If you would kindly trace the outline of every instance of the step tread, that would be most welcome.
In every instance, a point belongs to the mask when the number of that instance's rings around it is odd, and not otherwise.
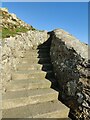
[[[68,115],[69,109],[64,105],[60,102],[56,100],[54,101],[45,102],[37,104],[29,105],[24,106],[10,109],[5,110],[4,109],[2,113],[4,118],[6,117],[7,118],[17,118],[15,117],[20,118],[34,118],[39,116],[42,115],[50,113],[53,113],[57,111],[60,111],[61,115],[63,112],[64,114],[65,119]]]
[[[31,79],[25,79],[27,80],[21,79],[23,80],[14,80],[10,81],[8,85],[12,84],[10,85],[14,84],[12,85],[17,84],[17,85],[22,84],[28,84],[31,83],[29,84],[38,83],[46,83],[51,82],[47,79],[41,79],[43,80],[37,79],[35,80]]]
[[[44,57],[39,58],[35,57],[28,58],[22,57],[24,58],[20,58],[20,60],[33,60],[31,59],[40,60],[46,60],[50,59],[50,57],[46,57],[42,58]]]
[[[12,80],[12,82],[19,82],[23,81],[21,82],[28,81],[39,81],[37,80],[41,81],[39,80],[44,81],[53,81],[51,82],[56,81],[55,78],[50,78],[48,79],[44,77],[40,79],[41,78],[36,77],[38,78],[33,79],[35,78],[25,79],[18,79],[20,80],[16,79]]]
[[[15,99],[24,97],[33,96],[39,96],[47,94],[57,94],[57,91],[54,90],[49,88],[42,88],[44,89],[40,89],[28,90],[18,91],[18,93],[17,95],[17,91],[7,91],[6,94],[3,94],[2,97],[3,100],[11,99]]]
[[[49,52],[50,50],[50,48],[45,48],[47,49],[35,49],[31,50],[33,49],[27,50],[25,51],[28,52]]]
[[[35,57],[39,58],[43,58],[50,57],[50,53],[48,52],[43,52],[39,53],[35,52],[28,52],[24,53],[24,57],[25,56],[28,58]]]
[[[41,46],[38,46],[37,50],[38,49],[45,49],[49,48],[50,50],[50,45],[45,45]]]
[[[20,65],[19,63],[16,69],[19,70],[26,70],[24,71],[28,70],[26,71],[31,70],[38,70],[45,71],[53,69],[52,68],[52,64],[36,64],[38,63],[34,64],[36,63],[32,64],[26,63],[21,63]]]
[[[23,70],[21,71],[13,72],[12,75],[12,79],[14,80],[18,79],[16,80],[23,79],[31,79],[29,78],[33,79],[31,78],[36,79],[34,78],[39,79],[50,77],[49,78],[54,76],[54,75],[52,71],[49,71],[45,70],[47,71],[35,70],[29,70],[27,71]]]
[[[30,61],[34,60],[36,61],[43,60],[47,60],[45,61],[50,60],[50,57],[46,57],[42,58],[44,57],[39,58],[35,57],[27,58],[25,56],[22,58],[19,59],[25,61]]]
[[[53,64],[49,63],[45,63],[41,64],[35,63],[31,64],[29,63],[19,63],[18,66],[20,65],[21,67],[22,65],[29,66],[43,66],[43,65],[47,66],[51,66]]]
[[[51,61],[50,57],[46,58],[47,57],[42,58],[38,58],[34,56],[30,58],[28,57],[23,56],[25,57],[20,59],[20,63],[29,63],[34,64],[35,63],[42,64],[47,63],[51,63]]]
[[[51,73],[53,71],[51,70],[44,71],[40,70],[36,71],[38,70],[34,70],[26,71],[27,70],[23,71],[19,70],[21,71],[13,71],[13,75],[14,73],[17,74],[31,74],[29,73],[33,74],[32,73],[36,74],[41,73]]]
[[[6,89],[8,91],[18,91],[22,90],[31,89],[44,88],[49,88],[51,86],[51,82],[48,80],[34,80],[30,79],[32,80],[14,80],[8,83]]]
[[[17,67],[17,68],[20,67],[44,67],[42,66],[48,67],[53,65],[49,63],[45,63],[41,64],[35,63],[31,64],[33,63],[29,64],[31,63],[19,63]]]
[[[28,51],[27,53],[27,51],[23,54],[25,55],[38,54],[38,55],[42,54],[40,55],[45,54],[50,54],[49,51],[37,51],[39,52],[35,51]]]

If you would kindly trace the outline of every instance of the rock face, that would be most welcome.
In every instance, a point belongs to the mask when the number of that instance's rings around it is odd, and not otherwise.
[[[8,11],[8,9],[4,8],[0,8],[0,13],[2,16],[2,29],[3,27],[8,28],[15,29],[17,26],[18,28],[22,26],[28,29],[28,30],[33,26],[31,26],[27,24],[23,21],[21,20],[13,13],[10,14]]]
[[[73,115],[73,118],[89,120],[90,116],[90,80],[90,76],[89,72],[90,68],[90,64],[88,58],[88,45],[82,43],[74,37],[68,33],[60,29],[56,29],[50,33],[52,42],[51,43],[51,48],[50,53],[53,66],[53,68],[56,80],[58,81],[61,97],[65,104],[71,108],[70,115],[71,118]]]
[[[26,32],[30,30],[35,30],[35,28],[34,28],[30,25],[29,25],[23,21],[18,18],[15,14],[11,13],[8,12],[8,9],[4,8],[0,8],[0,24],[1,22],[0,26],[0,30],[2,34],[2,38],[6,38],[12,36],[14,37],[15,35],[20,34]]]

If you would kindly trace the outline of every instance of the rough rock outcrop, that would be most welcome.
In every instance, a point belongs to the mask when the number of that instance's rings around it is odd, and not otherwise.
[[[1,28],[2,27],[3,29],[3,27],[7,28],[11,28],[12,30],[16,28],[18,28],[22,26],[28,29],[29,30],[33,27],[31,26],[18,18],[14,13],[10,13],[9,14],[8,9],[4,8],[0,8],[0,13],[2,17],[1,21],[2,20]]]
[[[14,37],[6,38],[1,41],[0,42],[1,42],[0,47],[2,47],[2,59],[1,63],[2,69],[1,67],[2,71],[2,77],[3,91],[7,90],[5,88],[5,87],[10,80],[12,80],[12,74],[13,70],[15,70],[17,65],[20,61],[21,60],[19,59],[24,57],[24,54],[26,51],[27,50],[36,48],[37,46],[45,42],[45,40],[46,42],[49,36],[46,31],[41,32],[39,31],[31,31],[33,30],[29,31],[26,33],[22,33],[21,35],[17,35]]]
[[[60,29],[56,29],[50,33],[52,42],[51,43],[51,48],[50,53],[53,66],[53,68],[56,80],[58,81],[61,97],[65,104],[71,108],[70,115],[70,117],[74,117],[78,119],[82,119],[89,120],[90,118],[90,73],[90,64],[88,58],[88,45],[82,43],[74,37],[68,33]]]
[[[18,34],[21,35],[19,34],[24,33],[30,30],[35,30],[35,28],[34,28],[30,25],[19,19],[15,14],[11,13],[8,12],[8,9],[4,8],[0,8],[0,24],[1,22],[0,27],[0,31],[2,34],[2,38],[9,38],[10,36],[14,36],[13,37]]]

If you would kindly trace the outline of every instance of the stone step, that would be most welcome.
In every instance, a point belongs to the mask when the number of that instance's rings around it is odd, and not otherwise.
[[[27,58],[35,57],[40,58],[50,57],[50,53],[48,52],[43,53],[45,52],[38,53],[36,52],[31,51],[33,52],[28,52],[24,53],[24,56]]]
[[[46,64],[44,63],[50,63],[50,59],[51,61],[50,57],[40,58],[35,57],[31,57],[29,58],[22,58],[20,59],[20,63],[32,63],[30,64],[37,63],[42,64],[42,63]]]
[[[16,71],[17,70],[28,70],[26,71],[31,70],[41,70],[45,71],[50,70],[52,69],[52,65],[50,64],[41,64],[43,65],[39,64],[33,64],[25,63],[21,63],[23,64],[18,64]]]
[[[54,120],[71,120],[72,119],[68,118],[69,109],[65,108],[67,109],[63,108],[65,109],[60,110],[62,109],[58,110],[56,110],[56,111],[43,114],[34,116],[33,118],[40,118],[38,119],[43,118],[54,118]],[[56,118],[57,119],[55,119],[55,118]]]
[[[47,72],[43,71],[38,71],[40,70],[37,71],[33,70],[31,71],[16,71],[12,73],[12,79],[14,80],[18,79],[16,80],[23,79],[29,79],[36,78],[39,79],[37,78],[41,79],[47,77],[52,77],[54,75],[52,71],[45,71]]]
[[[60,119],[65,118],[65,119],[68,118],[69,108],[68,108],[63,104],[59,101],[55,100],[53,101],[45,102],[37,104],[28,105],[20,107],[14,108],[9,109],[5,110],[2,111],[3,117],[4,118],[62,118]]]
[[[27,50],[23,53],[25,54],[26,53],[30,54],[35,53],[43,53],[41,54],[50,52],[50,50],[48,49],[37,49],[35,50]]]
[[[27,90],[20,91],[16,92],[18,91],[15,91],[11,92],[13,91],[5,92],[7,93],[2,96],[2,102],[3,100],[2,104],[2,108],[5,109],[13,108],[27,105],[32,104],[40,103],[48,101],[50,101],[54,100],[58,98],[58,92],[50,88],[46,88],[44,89],[45,88],[41,89]]]
[[[14,80],[8,83],[6,89],[8,91],[16,91],[27,90],[41,88],[50,88],[51,84],[51,82],[50,81],[46,79],[47,80],[36,80],[30,79],[28,80]]]
[[[36,53],[41,52],[50,52],[50,48],[49,47],[45,48],[44,49],[42,48],[38,48],[33,50],[33,49],[26,50],[26,52],[29,52],[27,53],[32,52],[38,52]]]
[[[37,49],[50,49],[50,45],[41,45],[40,47],[39,45]]]
[[[44,77],[39,76],[35,77],[34,76],[28,79],[14,79],[9,82],[22,82],[22,83],[26,81],[26,82],[29,81],[39,81],[37,80],[41,81],[39,80],[44,81],[48,81],[48,80],[53,82],[57,80],[54,79],[54,77],[51,77],[48,79]]]

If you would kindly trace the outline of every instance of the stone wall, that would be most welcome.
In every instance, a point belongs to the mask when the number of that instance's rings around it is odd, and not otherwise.
[[[64,31],[60,29],[56,29],[50,33],[52,42],[51,43],[51,48],[50,52],[52,64],[53,64],[53,68],[56,80],[58,81],[61,98],[64,103],[70,108],[71,108],[70,113],[70,117],[77,119],[82,119],[89,120],[90,116],[90,80],[90,76],[89,72],[90,68],[90,64],[88,62],[88,45],[82,43],[74,37],[67,32]]]
[[[20,62],[20,58],[23,58],[24,56],[23,52],[24,54],[26,51],[27,50],[36,48],[37,46],[45,42],[45,40],[46,42],[49,36],[46,31],[41,32],[39,31],[34,30],[36,31],[34,31],[30,30],[32,31],[28,31],[27,33],[21,33],[21,35],[17,35],[14,37],[6,38],[1,41],[0,39],[0,48],[2,48],[1,51],[2,49],[1,55],[2,53],[2,58],[0,67],[2,71],[1,74],[2,72],[2,83],[3,91],[6,91],[5,87],[10,80],[12,80],[12,71],[16,69],[16,65]]]

